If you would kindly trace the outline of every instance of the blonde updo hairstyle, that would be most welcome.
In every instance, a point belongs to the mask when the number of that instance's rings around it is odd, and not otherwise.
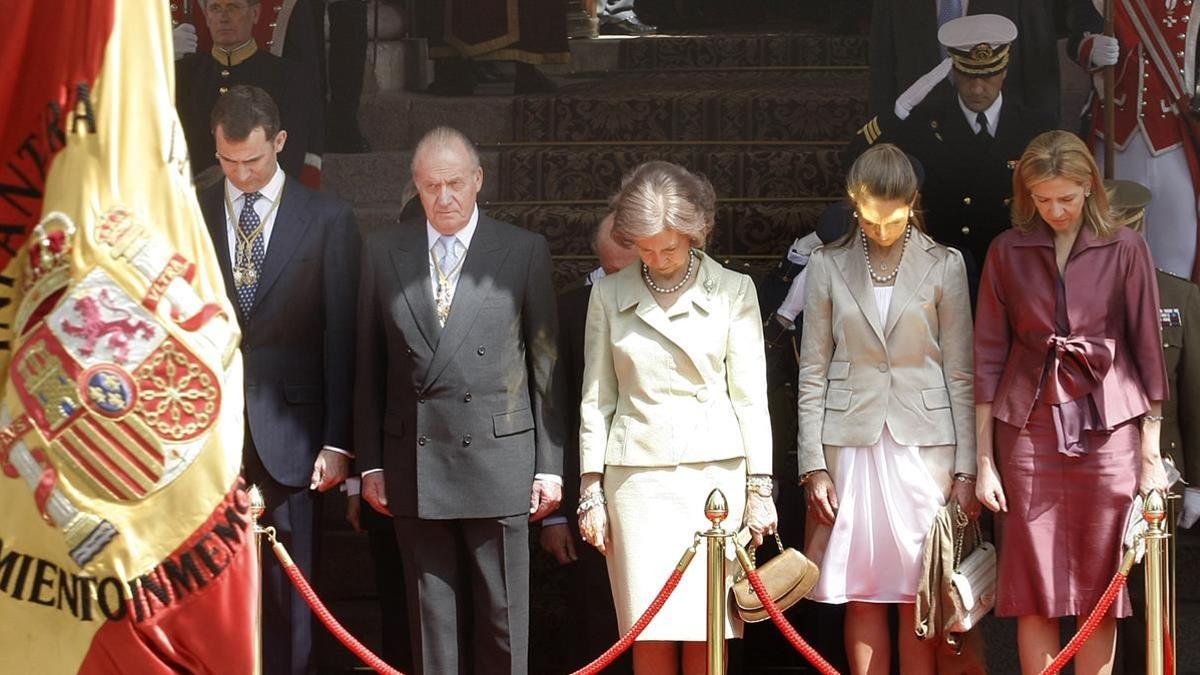
[[[892,143],[881,143],[871,147],[857,158],[850,168],[846,180],[847,196],[856,207],[855,216],[855,226],[843,239],[843,243],[853,241],[859,233],[857,206],[868,199],[886,201],[899,200],[909,203],[912,209],[910,224],[919,231],[924,231],[920,210],[919,182],[911,162],[906,154]]]
[[[693,248],[703,249],[714,226],[716,197],[711,183],[701,174],[693,173],[678,165],[663,161],[649,161],[640,165],[625,178],[620,189],[610,202],[615,221],[610,236],[623,246],[629,247],[636,240],[654,236],[668,229],[688,237]]]
[[[1079,137],[1069,132],[1056,130],[1040,134],[1031,141],[1023,153],[1013,174],[1013,195],[1011,214],[1013,226],[1023,232],[1029,232],[1043,222],[1030,191],[1034,185],[1056,178],[1064,178],[1083,186],[1088,193],[1082,212],[1083,223],[1099,237],[1109,237],[1120,227],[1115,223],[1101,175],[1089,149]]]

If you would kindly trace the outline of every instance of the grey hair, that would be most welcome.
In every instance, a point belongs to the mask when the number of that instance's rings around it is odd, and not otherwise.
[[[433,148],[439,148],[449,146],[455,143],[459,143],[465,148],[471,163],[472,170],[479,169],[481,165],[478,153],[473,143],[460,131],[448,126],[437,126],[424,134],[420,139],[415,147],[411,161],[410,170],[415,174],[416,163],[421,154]]]
[[[703,248],[714,226],[716,198],[714,189],[707,178],[675,164],[663,161],[648,161],[638,166],[625,180],[610,204],[614,212],[614,223],[611,235],[614,240],[626,246],[633,240],[654,236],[668,229],[688,237],[695,248]]]

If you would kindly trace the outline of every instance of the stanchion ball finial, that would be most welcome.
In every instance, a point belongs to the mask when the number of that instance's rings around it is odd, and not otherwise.
[[[1152,524],[1158,524],[1165,520],[1166,514],[1166,503],[1163,494],[1158,490],[1151,490],[1145,497],[1143,508],[1143,517],[1146,522]]]
[[[251,485],[248,491],[250,502],[250,513],[256,522],[260,520],[266,509],[265,501],[261,491],[257,485]]]
[[[726,497],[720,489],[714,489],[707,498],[705,509],[706,518],[710,520],[715,528],[719,528],[719,525],[727,518],[729,509]]]

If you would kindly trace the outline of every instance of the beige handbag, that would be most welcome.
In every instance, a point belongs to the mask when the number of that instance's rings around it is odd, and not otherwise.
[[[993,544],[983,541],[978,519],[970,520],[960,508],[955,508],[955,523],[954,572],[949,581],[948,593],[952,606],[946,620],[945,633],[966,633],[978,624],[986,614],[994,608],[996,595],[997,555]],[[963,557],[965,534],[970,526],[973,534],[974,545],[969,554]]]
[[[817,583],[819,576],[819,570],[816,564],[794,548],[785,548],[777,533],[775,539],[780,553],[755,569],[767,592],[781,611],[788,609],[808,594]],[[769,613],[758,597],[745,574],[740,572],[731,589],[739,614],[743,621],[750,623],[760,622],[769,619]],[[750,546],[750,560],[755,560],[755,548]]]

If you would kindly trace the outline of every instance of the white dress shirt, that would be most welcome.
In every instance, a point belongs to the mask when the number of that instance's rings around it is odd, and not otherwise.
[[[261,196],[252,207],[262,221],[264,254],[268,248],[278,208],[277,204],[282,192],[285,180],[285,175],[276,162],[275,173],[259,192]],[[243,192],[226,179],[225,182],[227,239],[231,264],[236,262],[236,250],[238,239],[238,221],[245,201]],[[229,212],[229,204],[232,204],[233,212]]]
[[[252,206],[262,222],[264,256],[268,249],[285,180],[285,174],[276,162],[275,172],[265,186],[258,191],[261,196]],[[238,239],[238,221],[245,202],[245,193],[226,179],[225,183],[227,240],[229,251],[230,264],[236,264],[236,251]],[[353,454],[343,449],[327,445],[322,448],[353,458]],[[229,212],[231,204],[233,211]]]
[[[988,124],[988,132],[992,139],[996,137],[998,123],[1002,105],[1002,94],[1001,92],[991,106],[984,111],[984,114]],[[972,132],[978,134],[980,130],[980,126],[976,119],[978,113],[970,110],[963,101],[961,97],[956,97],[959,105],[963,113]]]

